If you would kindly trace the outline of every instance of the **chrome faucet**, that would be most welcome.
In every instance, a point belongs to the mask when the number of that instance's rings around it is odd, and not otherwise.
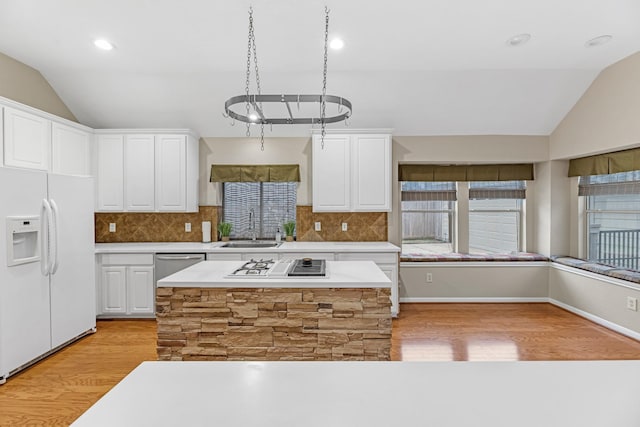
[[[255,241],[257,237],[256,232],[255,225],[255,213],[253,208],[251,208],[249,212],[249,231],[251,232],[252,240],[254,240]]]

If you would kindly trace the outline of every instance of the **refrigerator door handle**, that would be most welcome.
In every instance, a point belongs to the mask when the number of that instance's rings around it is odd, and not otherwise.
[[[52,211],[53,244],[51,245],[52,251],[52,257],[51,268],[50,273],[54,275],[57,271],[59,266],[58,248],[58,244],[59,216],[59,210],[54,200],[50,198],[50,203]]]
[[[47,276],[49,273],[49,252],[48,248],[49,244],[49,231],[48,222],[50,217],[49,212],[51,208],[49,204],[46,199],[43,199],[41,208],[40,235],[40,262],[41,272],[43,276]]]

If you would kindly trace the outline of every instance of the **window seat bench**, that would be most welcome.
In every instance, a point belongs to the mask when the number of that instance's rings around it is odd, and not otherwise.
[[[594,262],[567,256],[551,256],[550,260],[560,264],[603,275],[635,283],[640,284],[640,272],[632,270],[624,269]]]
[[[525,261],[549,261],[548,257],[536,253],[520,252],[509,254],[470,254],[458,253],[436,254],[422,254],[400,253],[400,262],[502,262]]]

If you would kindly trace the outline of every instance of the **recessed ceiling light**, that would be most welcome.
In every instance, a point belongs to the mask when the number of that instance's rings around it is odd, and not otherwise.
[[[520,46],[526,43],[530,40],[531,36],[531,35],[527,33],[522,33],[524,34],[519,34],[507,39],[506,44],[513,47]]]
[[[105,39],[96,39],[95,41],[94,39],[94,44],[97,48],[108,51],[113,49],[115,47],[112,43]]]
[[[600,36],[599,36],[589,40],[585,43],[585,47],[593,47],[598,46],[604,44],[608,42],[612,39],[612,35],[602,35]]]
[[[248,117],[251,121],[255,122],[259,119],[258,118],[257,114],[253,113],[248,116]]]
[[[344,42],[342,39],[338,38],[333,38],[330,43],[330,47],[335,50],[339,50],[343,48],[344,46]]]

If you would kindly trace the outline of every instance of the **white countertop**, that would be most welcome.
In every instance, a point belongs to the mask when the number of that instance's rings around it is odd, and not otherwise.
[[[196,242],[144,242],[142,243],[99,243],[95,245],[95,253],[245,253],[254,252],[265,253],[272,252],[276,253],[289,252],[400,252],[400,248],[388,242],[283,242],[279,247],[271,248],[224,248],[220,247],[227,242],[200,243]]]
[[[419,426],[458,427],[480,426],[503,427],[577,426],[584,427],[637,427],[640,423],[640,381],[640,361],[511,362],[177,362],[144,362],[73,423],[72,427],[129,426],[223,426],[227,427],[336,426],[362,427]]]
[[[203,287],[274,288],[388,288],[392,285],[390,280],[373,261],[327,261],[326,268],[327,277],[291,277],[231,278],[225,277],[246,262],[244,261],[203,261],[162,279],[157,282],[157,287]]]

